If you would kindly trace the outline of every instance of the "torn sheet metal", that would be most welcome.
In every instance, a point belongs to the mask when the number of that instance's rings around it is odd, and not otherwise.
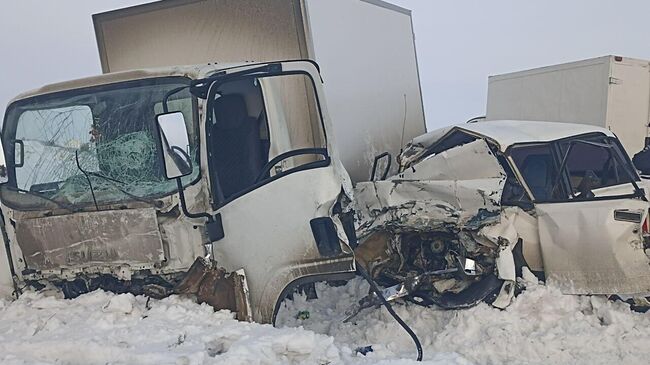
[[[164,253],[155,210],[150,208],[142,209],[89,212],[58,216],[19,220],[16,225],[16,235],[28,268],[40,271],[58,270],[62,268],[79,269],[94,266],[125,264],[133,267],[150,268],[164,260]]]
[[[391,285],[396,281],[404,284],[422,303],[435,304],[444,308],[465,308],[476,304],[498,289],[504,280],[514,279],[514,262],[508,238],[480,236],[481,228],[501,224],[501,196],[506,180],[506,174],[484,140],[476,140],[425,158],[389,180],[358,184],[355,191],[357,223],[357,234],[361,242],[355,253],[358,261],[381,283]],[[516,232],[511,242],[517,243]],[[496,277],[502,271],[506,277]]]
[[[498,216],[500,208],[498,204],[504,179],[490,179],[470,182],[446,181],[383,181],[358,184],[355,193],[357,200],[357,233],[360,238],[382,228],[389,228],[394,231],[431,231],[463,228]]]
[[[479,232],[479,236],[486,239],[496,245],[499,249],[496,259],[496,264],[498,277],[503,280],[516,281],[516,272],[514,258],[512,251],[522,237],[521,237],[516,225],[516,222],[520,215],[527,215],[520,208],[514,207],[509,207],[504,210],[500,216],[500,221],[496,224],[484,226]]]
[[[428,156],[423,159],[391,179],[395,180],[480,180],[496,178],[505,178],[506,174],[487,144],[484,140],[479,139],[447,150],[437,154]]]
[[[225,309],[229,310],[235,314],[237,319],[243,321],[252,321],[252,314],[248,286],[243,269],[235,272],[229,273],[224,269],[217,266],[214,261],[208,261],[198,257],[183,279],[174,289],[175,294],[191,294],[196,295],[198,303],[207,303],[216,310],[221,310]]]
[[[355,191],[358,236],[363,237],[381,228],[389,228],[395,231],[434,231],[451,227],[455,230],[465,228],[478,228],[491,218],[497,219],[501,209],[500,202],[506,175],[484,140],[478,140],[426,158],[404,172],[388,180],[362,183],[357,184]]]
[[[401,166],[409,166],[420,159],[426,153],[428,148],[439,141],[443,137],[447,135],[454,127],[450,126],[448,127],[444,127],[419,136],[408,142],[403,151],[399,156],[398,160]]]
[[[539,232],[547,282],[558,287],[566,294],[634,294],[650,292],[650,260],[644,251],[644,244],[641,235],[641,222],[615,220],[614,211],[619,210],[644,212],[647,208],[647,202],[634,199],[536,204],[539,226]]]

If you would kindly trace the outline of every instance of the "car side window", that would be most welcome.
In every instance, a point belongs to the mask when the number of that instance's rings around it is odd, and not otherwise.
[[[562,142],[560,144],[562,155],[566,160],[565,164],[572,196],[573,198],[582,197],[589,195],[593,195],[592,191],[598,189],[624,184],[631,183],[631,178],[629,174],[625,169],[626,167],[621,163],[621,159],[617,159],[615,155],[618,151],[616,145],[607,144],[604,138],[587,138],[577,140]]]
[[[554,160],[552,150],[550,144],[539,144],[516,147],[512,149],[511,155],[535,201],[544,201],[555,200],[562,197],[560,184],[555,184],[558,180],[558,170]]]
[[[500,164],[506,173],[507,178],[506,179],[501,199],[502,205],[511,205],[518,206],[524,209],[532,208],[532,203],[531,199],[517,178],[504,155],[500,154],[497,148],[493,148],[493,152],[497,158]]]

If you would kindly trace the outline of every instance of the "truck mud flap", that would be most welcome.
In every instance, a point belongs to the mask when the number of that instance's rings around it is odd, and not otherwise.
[[[252,321],[252,315],[249,298],[247,282],[243,270],[228,273],[225,269],[218,267],[214,261],[208,261],[200,257],[195,260],[183,279],[178,283],[174,289],[174,294],[182,294],[195,295],[198,303],[207,303],[216,310],[229,310],[236,314],[236,318],[241,321]]]

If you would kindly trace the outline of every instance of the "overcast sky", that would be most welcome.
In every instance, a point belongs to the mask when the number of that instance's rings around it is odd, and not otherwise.
[[[413,10],[423,93],[429,130],[485,114],[487,76],[496,74],[611,54],[650,59],[648,15],[650,11],[650,0],[609,1],[605,0],[543,0],[533,1],[511,0],[389,0],[394,3]],[[35,0],[14,0],[4,2],[0,12],[0,108],[4,109],[9,100],[19,93],[49,83],[101,73],[91,17],[94,13],[146,2],[141,0],[104,0],[100,1],[72,0],[43,1]]]

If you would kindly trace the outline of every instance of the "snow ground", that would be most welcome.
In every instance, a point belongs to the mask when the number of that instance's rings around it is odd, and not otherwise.
[[[0,301],[0,364],[188,364],[414,364],[415,350],[411,340],[384,309],[367,309],[352,323],[344,324],[339,321],[345,309],[367,292],[367,285],[358,279],[341,287],[333,287],[323,284],[316,285],[320,299],[311,301],[301,296],[285,302],[278,319],[279,328],[235,321],[229,312],[214,312],[208,305],[199,305],[186,298],[174,297],[147,302],[147,298],[128,294],[118,295],[97,291],[72,300],[64,300],[38,293],[27,293],[15,302]],[[395,309],[414,329],[422,341],[426,364],[609,364],[613,363],[646,364],[650,355],[650,315],[631,312],[626,304],[597,297],[562,296],[556,289],[529,283],[529,288],[503,312],[483,304],[463,311],[445,311],[408,304],[395,305]],[[355,353],[354,348],[371,345],[374,350],[365,356]],[[296,319],[299,311],[309,311],[309,319]]]

